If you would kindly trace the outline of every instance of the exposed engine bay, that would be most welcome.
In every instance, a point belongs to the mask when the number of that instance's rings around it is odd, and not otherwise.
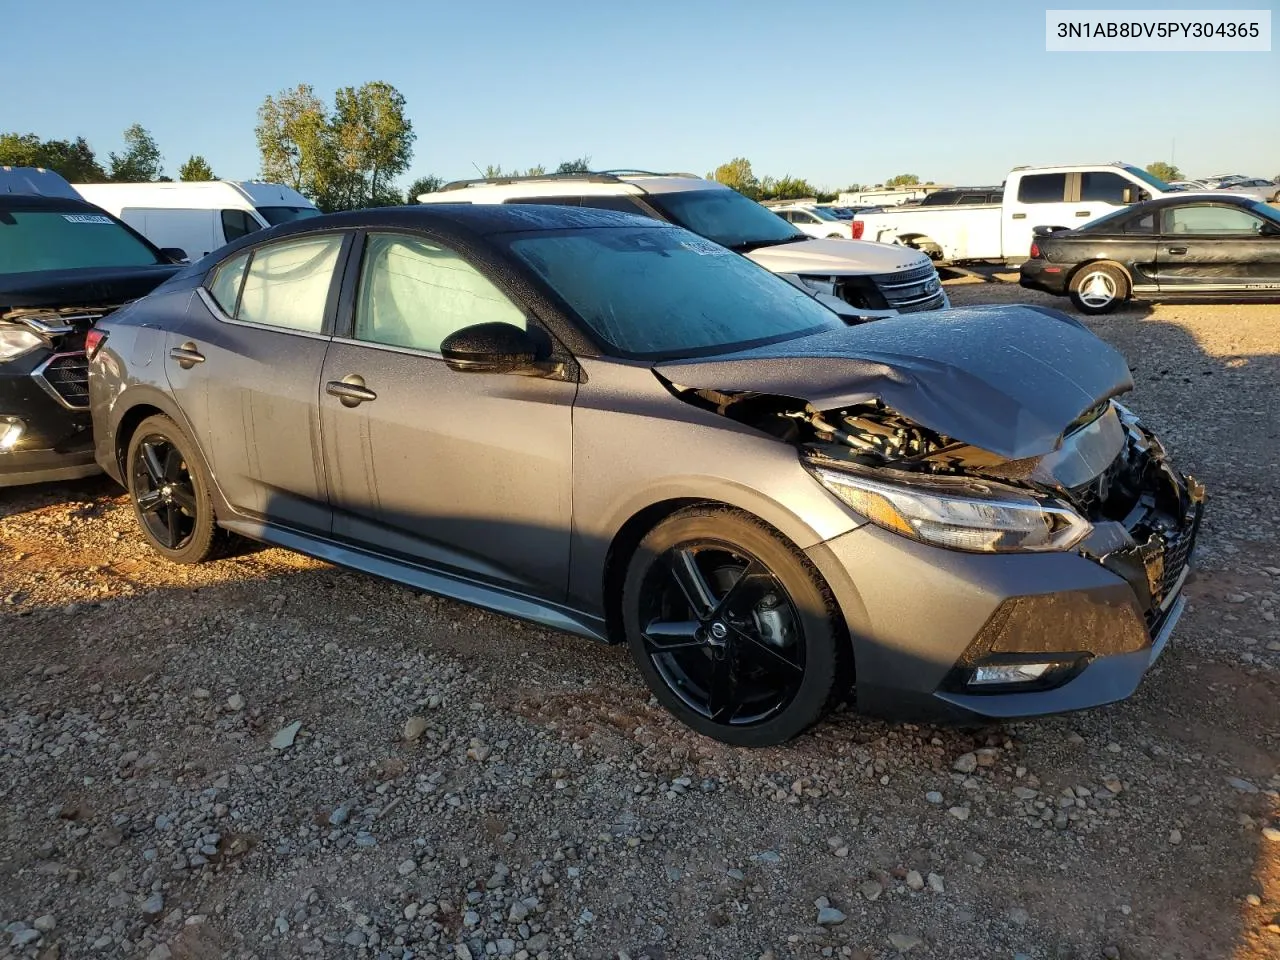
[[[669,385],[679,398],[759,430],[796,447],[806,464],[846,470],[903,484],[990,482],[1065,503],[1093,525],[1093,533],[1076,549],[1129,581],[1150,623],[1157,621],[1181,586],[1198,525],[1204,494],[1202,485],[1174,470],[1161,443],[1128,409],[1110,399],[1089,408],[1067,427],[1056,450],[1042,456],[1013,461],[913,422],[877,400],[834,410],[819,410],[803,400],[767,394],[729,393]]]

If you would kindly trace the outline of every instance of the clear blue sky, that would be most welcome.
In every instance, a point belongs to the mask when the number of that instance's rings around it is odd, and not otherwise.
[[[202,153],[221,177],[244,178],[258,173],[254,114],[265,96],[306,81],[328,102],[336,87],[383,79],[403,92],[418,137],[410,175],[475,176],[472,163],[522,167],[589,155],[594,166],[706,171],[729,158],[746,155],[758,175],[791,173],[823,186],[875,181],[906,171],[940,182],[998,183],[1014,164],[1123,159],[1141,164],[1171,158],[1190,176],[1232,172],[1280,175],[1280,52],[1225,54],[1051,54],[1044,51],[1044,9],[1073,7],[1067,2],[854,2],[847,0],[649,0],[639,3],[588,3],[583,0],[418,0],[221,0],[215,3],[62,1],[19,5],[5,17],[5,92],[0,101],[0,131],[36,132],[44,137],[86,137],[102,159],[120,147],[121,130],[136,120],[154,133],[170,175],[189,154]],[[1208,8],[1222,5],[1166,1],[1145,6]]]

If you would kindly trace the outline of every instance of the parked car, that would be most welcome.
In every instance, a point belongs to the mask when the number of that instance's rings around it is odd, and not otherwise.
[[[552,204],[620,210],[672,222],[743,255],[787,279],[833,310],[854,318],[877,318],[907,312],[941,309],[950,305],[933,264],[921,253],[874,244],[815,239],[770,213],[766,208],[723,185],[687,174],[658,174],[635,171],[607,171],[601,173],[492,178],[451,183],[438,192],[418,196],[421,203]]]
[[[1210,189],[1205,182],[1198,180],[1178,180],[1169,182],[1170,187],[1176,190],[1184,191],[1201,192]]]
[[[721,246],[673,225],[614,211],[558,206],[453,205],[355,211],[284,225],[242,240],[105,320],[92,353],[90,391],[99,463],[128,488],[143,539],[162,556],[188,564],[213,556],[230,531],[558,629],[627,644],[657,699],[692,728],[735,745],[778,744],[813,724],[854,682],[863,709],[1010,717],[1087,707],[1127,697],[1163,647],[1184,605],[1180,595],[1202,508],[1203,488],[1174,470],[1156,439],[1114,399],[1133,385],[1123,357],[1070,317],[1044,308],[1001,305],[849,325],[791,284]]]
[[[319,211],[311,201],[290,187],[261,181],[209,181],[200,182],[97,183],[77,184],[76,188],[85,199],[101,207],[131,226],[157,246],[183,248],[195,260],[235,239],[276,224],[319,215]]]
[[[1243,194],[1263,202],[1272,203],[1280,202],[1280,183],[1260,178],[1242,178],[1219,188],[1226,192]]]
[[[172,259],[182,251],[161,252],[124,224],[91,205],[66,195],[61,178],[32,170],[20,175],[10,168],[5,191],[0,193],[0,487],[87,476],[98,472],[91,443],[84,341],[92,325],[122,304],[143,295],[178,270]],[[24,188],[48,190],[54,197],[12,192],[21,176]]]
[[[944,189],[931,193],[920,201],[919,205],[925,207],[936,206],[977,205],[1003,202],[1003,186],[991,186],[989,187],[961,187]]]
[[[849,223],[828,210],[814,205],[787,204],[768,207],[772,212],[810,237],[838,239],[853,239]]]
[[[1036,238],[1019,276],[1022,286],[1070,297],[1078,309],[1091,315],[1109,312],[1130,297],[1149,299],[1209,298],[1235,300],[1280,298],[1280,211],[1252,198],[1224,191],[1209,194],[1175,195],[1136,205],[1076,229],[1047,232]]]
[[[854,235],[862,239],[906,245],[926,252],[935,259],[955,262],[987,260],[1018,262],[1026,258],[1035,227],[1039,225],[1067,227],[1097,218],[1123,206],[1173,192],[1169,185],[1133,165],[1113,164],[1015,168],[1004,182],[1002,198],[998,203],[937,208],[928,206],[861,213],[854,220]]]

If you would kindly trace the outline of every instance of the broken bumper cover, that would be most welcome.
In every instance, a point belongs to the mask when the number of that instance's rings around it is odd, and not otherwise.
[[[0,430],[14,423],[19,424],[16,441],[0,451],[0,488],[33,483],[73,479],[94,475],[101,472],[95,461],[91,435],[91,419],[87,410],[73,408],[42,383],[39,373],[50,354],[39,351],[0,366]]]
[[[1096,560],[1076,553],[1008,554],[963,553],[917,543],[868,524],[807,551],[832,587],[850,630],[854,651],[858,709],[891,716],[1020,717],[1071,711],[1119,701],[1133,694],[1147,670],[1163,650],[1183,610],[1182,577],[1154,611],[1143,608],[1131,582]],[[1053,664],[1039,681],[1023,685],[973,686],[978,667],[1011,663]]]

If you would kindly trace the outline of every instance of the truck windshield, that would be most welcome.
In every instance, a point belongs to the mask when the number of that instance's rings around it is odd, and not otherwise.
[[[18,273],[102,267],[155,265],[163,262],[153,250],[121,224],[104,214],[73,211],[0,211],[0,273]]]
[[[644,199],[668,219],[689,230],[724,246],[743,252],[759,247],[808,239],[807,235],[759,204],[731,189],[726,188],[647,195]]]
[[[268,223],[273,226],[283,223],[319,216],[321,212],[313,207],[297,207],[276,206],[272,207],[258,207],[257,210]]]
[[[1139,168],[1132,166],[1126,166],[1125,171],[1152,187],[1161,192],[1171,192],[1175,189],[1170,184]]]

